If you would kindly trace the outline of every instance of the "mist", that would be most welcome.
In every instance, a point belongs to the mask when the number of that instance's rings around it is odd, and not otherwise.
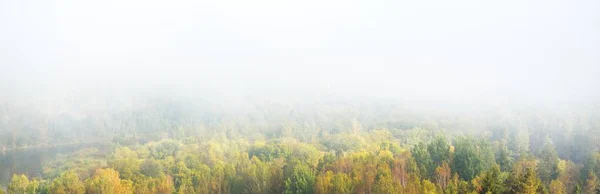
[[[249,95],[267,98],[273,95],[328,97],[335,98],[383,97],[396,99],[470,103],[554,103],[589,102],[598,100],[600,39],[599,2],[591,1],[559,1],[511,1],[493,2],[465,1],[451,2],[435,1],[413,2],[378,1],[373,2],[351,1],[251,1],[180,1],[169,3],[158,1],[107,1],[99,2],[77,1],[1,1],[0,61],[3,96],[21,92],[42,91],[50,92],[113,88],[146,89],[164,88],[186,92],[199,92],[226,95]]]
[[[291,193],[591,193],[600,190],[600,53],[600,0],[475,1],[309,0],[239,0],[201,1],[107,0],[103,1],[71,0],[0,0],[0,193]]]

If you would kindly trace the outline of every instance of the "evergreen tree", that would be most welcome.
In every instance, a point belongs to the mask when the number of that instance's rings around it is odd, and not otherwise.
[[[418,143],[411,151],[411,153],[417,164],[420,172],[421,177],[431,177],[433,165],[433,161],[429,152],[426,147],[427,146],[423,143]]]
[[[493,167],[485,173],[485,175],[482,180],[481,186],[482,190],[481,193],[488,193],[497,194],[504,193],[506,189],[504,186],[504,182],[501,177],[501,173],[500,168],[498,165],[496,165]]]
[[[506,145],[506,144],[503,140],[502,142],[499,149],[498,157],[496,158],[497,162],[500,166],[501,171],[510,171],[510,170],[512,167],[512,159],[510,155],[510,151]]]
[[[539,158],[539,162],[537,170],[539,176],[542,181],[548,184],[550,183],[550,181],[555,179],[558,177],[558,173],[557,166],[560,160],[553,144],[550,138],[546,136],[546,142],[543,149],[541,151]]]
[[[519,176],[514,173],[511,174],[511,176],[508,181],[510,188],[510,193],[527,194],[533,194],[538,193],[539,190],[544,190],[542,189],[541,188],[541,182],[539,178],[537,176],[534,170],[530,168],[527,168],[525,173]]]

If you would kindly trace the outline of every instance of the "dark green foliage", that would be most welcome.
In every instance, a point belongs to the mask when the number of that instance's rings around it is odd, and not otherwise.
[[[250,149],[248,153],[250,157],[256,156],[260,158],[261,160],[265,161],[269,161],[276,158],[283,157],[281,158],[286,158],[291,155],[291,149],[278,145],[280,144],[272,143],[267,143],[269,144],[259,146],[255,146]]]
[[[482,188],[482,193],[486,193],[499,194],[506,192],[507,190],[505,186],[504,181],[501,176],[501,174],[500,167],[496,165],[486,172],[481,184]]]
[[[574,189],[573,192],[573,194],[581,194],[583,193],[583,189],[581,188],[580,184],[577,184]]]
[[[539,158],[539,162],[537,170],[539,176],[541,180],[545,182],[547,184],[552,180],[556,179],[558,175],[558,172],[557,165],[559,161],[558,155],[556,151],[554,146],[549,138],[547,138],[546,142],[543,149],[541,151]]]
[[[421,176],[426,177],[430,177],[433,172],[433,161],[430,154],[427,149],[425,143],[420,143],[415,146],[411,151],[416,163],[418,164]]]
[[[141,165],[140,169],[141,173],[147,176],[154,177],[158,177],[162,175],[163,175],[163,168],[156,160],[151,158],[152,159],[146,159]]]
[[[585,180],[587,179],[589,174],[592,173],[593,173],[597,176],[598,176],[598,172],[600,172],[600,154],[596,153],[590,153],[592,154],[588,154],[588,156],[583,168],[581,172],[581,180]]]
[[[334,153],[328,152],[324,154],[324,156],[319,159],[319,161],[317,169],[318,170],[320,171],[321,170],[326,166],[331,164],[335,162],[336,158],[336,155]]]
[[[292,176],[285,181],[285,194],[309,194],[314,193],[315,175],[314,171],[307,166],[308,165],[300,164],[295,166],[293,172]]]
[[[499,149],[498,155],[496,159],[496,162],[500,165],[500,169],[503,171],[510,171],[511,169],[513,160],[511,156],[509,155],[511,154],[509,149],[505,142],[502,142]]]
[[[427,147],[427,150],[430,156],[432,161],[432,165],[428,169],[429,172],[432,172],[435,167],[440,166],[445,162],[449,162],[450,158],[450,146],[445,136],[440,135],[435,137],[433,141],[431,141]]]
[[[473,137],[466,136],[457,138],[454,145],[455,151],[452,169],[456,171],[462,179],[466,180],[470,180],[472,179],[483,171],[491,167],[494,162],[494,153],[489,143],[478,140]]]
[[[168,140],[166,141],[162,141],[156,145],[150,146],[150,152],[153,157],[157,159],[165,159],[165,158],[170,156],[174,156],[175,154],[178,150],[180,146],[180,143],[176,141]]]
[[[542,184],[540,179],[537,176],[534,170],[530,168],[528,168],[525,173],[521,174],[522,175],[511,174],[508,181],[508,185],[510,188],[510,193],[523,193],[530,194],[539,193],[544,191],[544,188]]]

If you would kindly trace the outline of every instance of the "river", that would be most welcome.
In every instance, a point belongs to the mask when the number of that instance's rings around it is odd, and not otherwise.
[[[13,174],[25,174],[29,179],[43,177],[43,166],[59,154],[67,154],[84,148],[88,148],[92,147],[97,148],[102,148],[106,151],[109,146],[106,144],[93,143],[95,144],[73,144],[48,147],[42,147],[22,149],[13,149],[4,151],[0,150],[0,184],[3,188],[7,186]]]

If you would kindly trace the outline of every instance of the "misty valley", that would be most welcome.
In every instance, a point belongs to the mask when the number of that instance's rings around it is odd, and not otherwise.
[[[15,193],[595,193],[600,189],[597,178],[600,174],[600,113],[592,107],[583,107],[573,111],[572,107],[545,107],[522,109],[506,107],[473,108],[439,107],[422,108],[394,102],[343,102],[287,103],[272,101],[256,103],[244,102],[244,106],[188,99],[158,98],[133,105],[129,109],[95,108],[84,112],[70,107],[49,114],[32,107],[3,106],[0,139],[2,150],[0,154],[0,192]]]
[[[600,0],[218,0],[0,0],[0,194],[600,194]]]

